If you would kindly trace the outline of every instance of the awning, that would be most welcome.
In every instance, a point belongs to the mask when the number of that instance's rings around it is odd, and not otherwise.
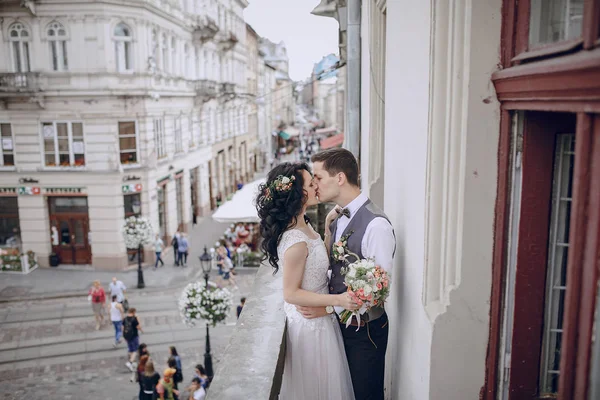
[[[215,221],[225,223],[248,222],[250,223],[259,222],[257,211],[255,205],[255,199],[258,194],[259,189],[259,185],[265,182],[265,179],[260,179],[245,185],[233,195],[232,199],[226,202],[218,208],[216,212],[211,216]]]
[[[329,127],[318,129],[315,132],[315,134],[328,134],[337,133],[338,131],[338,129],[337,128],[332,126],[333,127]]]
[[[300,134],[300,130],[296,129],[298,128],[291,127],[286,128],[286,129],[279,132],[279,136],[283,138],[284,140],[288,140],[293,137],[297,136]]]
[[[340,146],[343,144],[344,138],[344,134],[340,133],[324,139],[320,141],[320,148],[322,149],[326,149],[334,147]]]

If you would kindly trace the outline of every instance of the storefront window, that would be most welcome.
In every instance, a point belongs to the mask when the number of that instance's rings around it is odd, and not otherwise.
[[[578,38],[582,35],[583,7],[584,0],[531,0],[530,7],[529,43],[531,48],[539,46]]]
[[[135,194],[124,195],[124,205],[125,217],[137,216],[141,215],[141,196],[140,192]]]
[[[166,195],[164,187],[159,187],[157,190],[158,212],[159,216],[159,233],[161,238],[166,239]]]
[[[0,197],[0,247],[20,247],[21,243],[19,224],[18,201],[17,197]]]
[[[176,178],[176,194],[177,218],[178,230],[182,230],[183,220],[183,179],[183,177]]]

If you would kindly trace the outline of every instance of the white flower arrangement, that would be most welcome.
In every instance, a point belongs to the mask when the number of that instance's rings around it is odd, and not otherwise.
[[[194,326],[198,320],[204,320],[209,324],[213,326],[220,322],[224,322],[233,304],[233,297],[230,291],[224,288],[221,288],[210,281],[206,288],[205,282],[195,282],[187,285],[180,296],[179,303],[180,314],[185,323],[189,326]]]
[[[143,217],[137,217],[133,216],[126,219],[123,226],[123,232],[126,248],[131,249],[138,249],[140,245],[150,244],[154,235],[153,229],[147,218]]]

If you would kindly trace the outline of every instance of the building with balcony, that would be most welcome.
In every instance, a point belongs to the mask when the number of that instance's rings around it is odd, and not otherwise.
[[[125,3],[78,1],[66,5],[49,2],[23,2],[15,0],[1,2],[0,59],[0,122],[2,141],[0,156],[0,214],[8,216],[1,225],[0,246],[11,236],[18,235],[24,251],[34,250],[42,266],[48,265],[48,255],[56,253],[63,264],[89,264],[99,268],[121,269],[136,260],[126,252],[121,230],[124,218],[133,215],[149,216],[155,230],[167,243],[176,230],[189,230],[194,216],[208,212],[218,193],[230,193],[237,178],[252,174],[253,157],[246,157],[253,144],[247,133],[246,103],[236,95],[246,90],[244,0],[226,1],[199,1],[133,0]]]
[[[360,152],[361,190],[383,208],[395,229],[397,244],[390,296],[385,306],[390,325],[386,359],[385,399],[483,399],[487,400],[546,399],[580,400],[600,398],[600,341],[596,332],[600,320],[599,269],[600,225],[600,1],[520,0],[448,1],[322,0],[313,13],[338,19],[341,59],[346,62],[348,111],[359,103],[360,130],[345,129],[345,147]],[[282,283],[263,265],[229,348],[235,351],[235,362],[225,361],[212,384],[209,399],[235,399],[242,386],[248,398],[277,398],[285,349],[285,326],[280,297],[274,296]],[[246,372],[252,366],[252,382]]]

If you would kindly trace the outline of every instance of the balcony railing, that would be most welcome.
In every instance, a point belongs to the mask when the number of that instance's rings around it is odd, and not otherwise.
[[[17,73],[0,73],[0,92],[7,93],[26,93],[37,92],[41,90],[40,85],[40,73],[36,72],[22,72]]]
[[[225,83],[221,83],[221,92],[224,94],[235,94],[235,84],[230,82],[223,82]]]
[[[226,31],[216,36],[216,40],[222,51],[228,51],[232,49],[239,40],[235,33],[231,31]]]
[[[217,97],[218,93],[218,87],[217,82],[210,80],[203,79],[205,80],[200,80],[196,82],[196,93],[199,99],[204,102],[208,101]]]
[[[203,43],[215,37],[215,35],[219,32],[219,28],[215,20],[211,17],[207,15],[201,15],[197,17],[194,26],[193,37],[195,41],[199,41]]]
[[[269,265],[263,264],[258,270],[251,295],[249,296],[234,332],[223,355],[219,356],[220,362],[215,373],[214,379],[208,391],[208,400],[236,400],[240,399],[253,400],[277,399],[280,391],[285,355],[285,317],[283,309],[282,283],[281,272],[273,276],[272,269]]]

